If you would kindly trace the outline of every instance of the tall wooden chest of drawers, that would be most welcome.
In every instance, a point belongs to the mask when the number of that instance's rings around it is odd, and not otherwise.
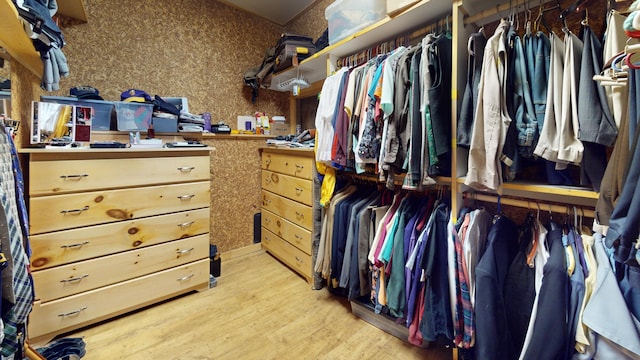
[[[263,248],[301,275],[310,283],[313,281],[313,263],[312,248],[314,229],[313,214],[314,192],[313,177],[315,173],[314,155],[312,150],[303,150],[272,148],[263,148],[261,156],[262,182],[261,241]]]
[[[210,162],[208,149],[165,149],[143,150],[136,149],[42,150],[28,150],[28,179],[31,256],[31,269],[35,286],[35,303],[29,318],[28,335],[32,342],[47,340],[55,336],[189,291],[207,289],[209,284]]]

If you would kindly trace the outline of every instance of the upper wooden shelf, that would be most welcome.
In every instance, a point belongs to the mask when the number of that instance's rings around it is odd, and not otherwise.
[[[524,182],[504,182],[502,188],[504,194],[515,194],[519,196],[523,196],[534,197],[538,194],[544,194],[554,196],[563,196],[575,198],[580,198],[590,200],[597,200],[600,194],[587,188],[579,187],[553,185],[539,184]],[[464,184],[465,178],[461,177],[456,180],[460,185]]]
[[[326,78],[331,69],[328,68],[328,60],[334,61],[338,58],[353,54],[359,51],[392,38],[421,26],[425,26],[443,18],[452,12],[452,0],[423,0],[393,17],[388,16],[376,23],[337,42],[323,49],[312,56],[300,62],[299,67],[293,67],[273,75],[270,89],[284,91],[289,89],[281,89],[278,85],[299,75],[311,84]]]
[[[41,76],[43,72],[43,64],[39,54],[35,50],[33,46],[32,41],[26,34],[24,30],[23,25],[16,8],[11,0],[0,0],[0,47],[4,48],[11,57],[12,61],[15,61],[21,64],[37,76]],[[85,22],[88,21],[82,0],[58,0],[59,13],[63,15],[72,17]]]
[[[16,8],[11,0],[0,0],[0,46],[8,52],[13,61],[17,61],[36,75],[41,77],[43,70],[43,64],[38,53],[34,49],[31,39],[26,34]]]

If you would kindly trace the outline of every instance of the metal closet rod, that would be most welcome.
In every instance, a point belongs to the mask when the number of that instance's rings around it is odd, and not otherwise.
[[[559,214],[574,213],[574,206],[569,206],[546,203],[542,203],[536,200],[530,201],[515,199],[502,196],[471,193],[464,192],[464,197],[471,200],[483,201],[484,202],[498,203],[498,199],[501,205],[513,206],[517,207],[526,208],[532,210],[539,210],[545,212],[551,212]],[[585,217],[594,218],[595,214],[594,210],[590,209],[585,209],[584,206],[575,206],[575,209],[580,209],[578,215],[582,215]]]
[[[504,3],[495,7],[487,9],[476,14],[464,18],[464,25],[478,22],[478,21],[492,17],[503,12],[509,11],[513,8],[517,8],[528,3],[532,3],[532,0],[517,0],[505,3]],[[552,1],[550,0],[543,0],[542,4]],[[540,5],[536,5],[531,8],[532,9]],[[529,10],[528,8],[524,10]]]

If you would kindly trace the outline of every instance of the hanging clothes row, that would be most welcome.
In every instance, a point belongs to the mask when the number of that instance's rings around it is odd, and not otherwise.
[[[560,34],[532,30],[532,20],[527,20],[523,37],[517,34],[513,21],[504,18],[491,36],[487,37],[482,29],[469,37],[468,76],[456,133],[458,146],[469,150],[468,169],[465,184],[480,190],[500,191],[503,181],[513,181],[522,170],[521,162],[543,160],[547,183],[557,185],[577,185],[590,186],[599,191],[607,164],[606,148],[615,145],[618,129],[624,100],[620,97],[608,97],[606,89],[592,78],[602,70],[603,59],[618,39],[613,33],[623,31],[612,18],[618,15],[612,10],[608,16],[607,38],[604,47],[589,26],[588,17],[583,18],[580,38],[565,26]],[[579,182],[570,170],[570,165],[580,166]],[[541,5],[539,18],[544,19],[544,10]]]
[[[625,305],[625,295],[616,284],[615,275],[601,235],[578,223],[577,218],[558,221],[551,216],[547,224],[543,224],[539,214],[530,213],[524,224],[518,226],[499,211],[492,215],[486,209],[461,209],[459,224],[448,223],[449,280],[451,305],[454,322],[454,341],[464,358],[493,359],[585,359],[602,358],[631,359],[640,356],[637,316]]]
[[[419,189],[435,184],[434,177],[450,175],[451,103],[449,95],[451,88],[451,35],[449,31],[427,34],[417,46],[401,46],[386,54],[379,55],[362,65],[350,68],[342,67],[324,81],[315,121],[316,129],[316,161],[334,169],[354,171],[358,173],[377,173],[391,190],[396,174],[406,174],[404,187],[408,189]]]
[[[426,342],[440,341],[449,346],[453,338],[453,325],[449,307],[448,294],[446,244],[446,225],[449,219],[449,209],[444,190],[429,191],[426,195],[402,190],[394,193],[387,189],[376,191],[370,187],[348,185],[336,193],[323,217],[319,255],[314,268],[328,280],[330,290],[347,298],[370,304],[376,313],[383,313],[401,320],[409,330],[409,342],[419,346]]]
[[[0,197],[1,206],[0,225],[0,262],[2,302],[0,309],[2,321],[0,321],[1,358],[23,358],[24,342],[26,338],[26,322],[34,301],[33,282],[29,269],[29,258],[31,254],[28,237],[28,220],[25,200],[23,179],[19,163],[18,155],[9,130],[0,124]]]

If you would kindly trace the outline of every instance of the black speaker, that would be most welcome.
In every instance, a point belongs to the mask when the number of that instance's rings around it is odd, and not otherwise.
[[[253,234],[254,238],[253,239],[253,243],[260,243],[261,241],[261,213],[256,213],[255,215],[254,213],[253,230]]]

